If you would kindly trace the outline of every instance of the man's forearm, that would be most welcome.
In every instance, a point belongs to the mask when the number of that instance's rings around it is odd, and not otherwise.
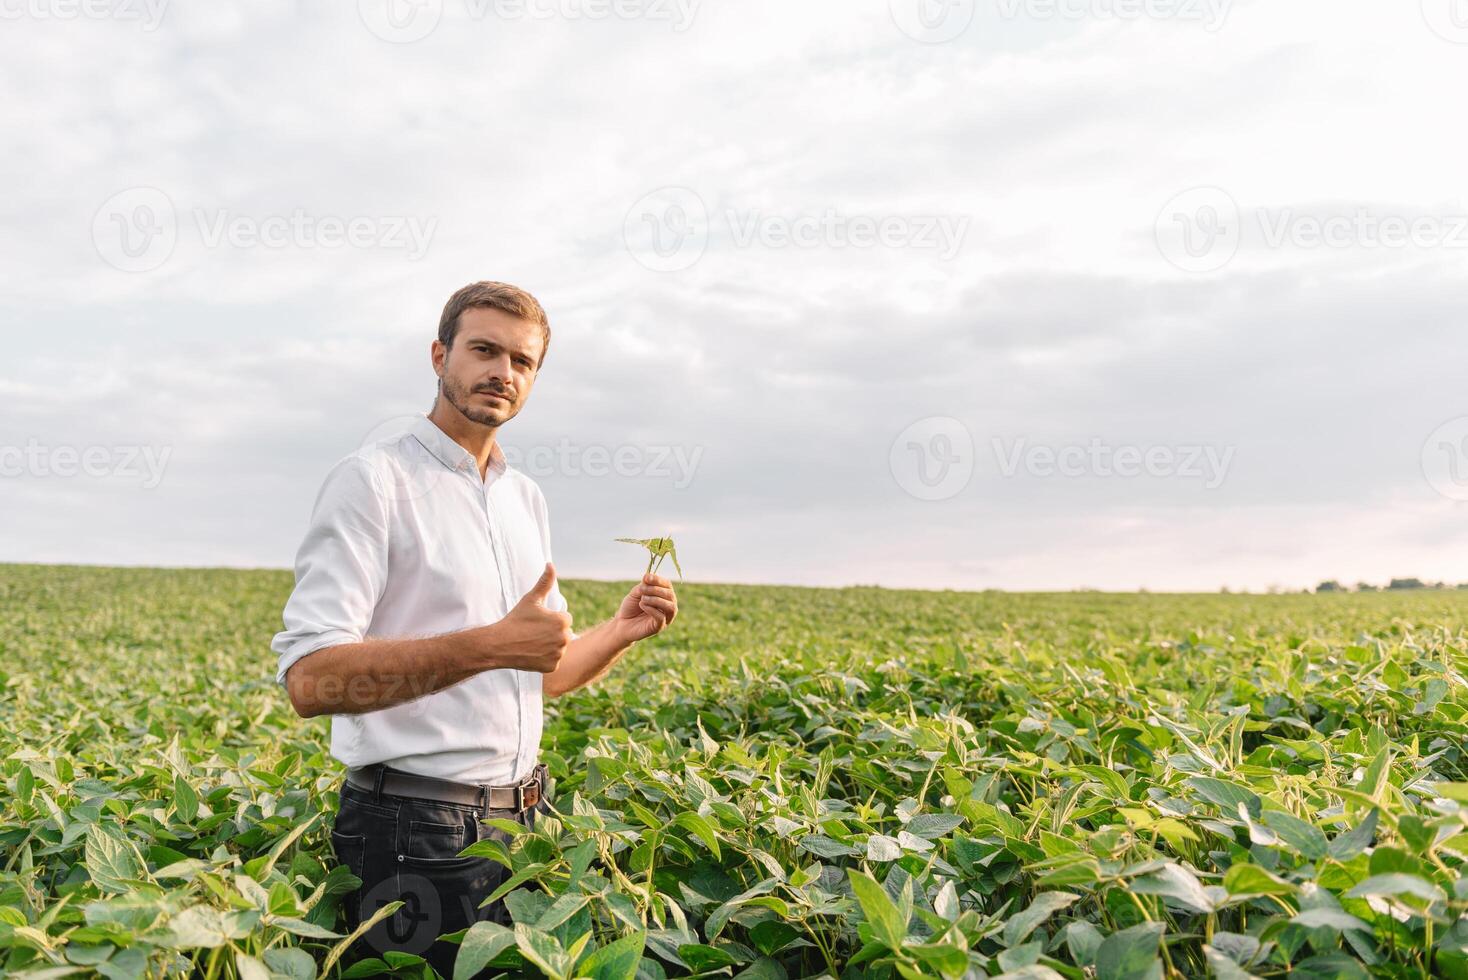
[[[285,685],[294,707],[303,718],[326,714],[355,714],[383,709],[441,690],[491,667],[471,637],[472,629],[419,639],[375,639],[338,645],[315,651],[293,664],[286,674]]]
[[[620,638],[612,620],[608,620],[581,634],[568,645],[565,654],[556,670],[545,675],[543,679],[543,693],[548,696],[559,696],[594,682],[604,676],[632,645],[631,641]]]

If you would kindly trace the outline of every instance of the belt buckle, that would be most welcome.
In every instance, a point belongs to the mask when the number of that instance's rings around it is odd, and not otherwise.
[[[515,785],[516,807],[516,812],[522,812],[525,808],[525,786],[522,782]]]

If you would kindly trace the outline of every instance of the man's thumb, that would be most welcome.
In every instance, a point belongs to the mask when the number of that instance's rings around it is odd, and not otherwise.
[[[543,605],[555,584],[555,571],[552,563],[547,562],[545,569],[537,581],[526,595],[529,600],[537,604]]]

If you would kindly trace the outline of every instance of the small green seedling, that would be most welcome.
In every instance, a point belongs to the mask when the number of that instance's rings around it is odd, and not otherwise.
[[[657,567],[666,556],[671,558],[681,580],[682,575],[673,540],[670,536],[650,539],[616,538],[616,541],[644,546],[649,550],[650,555],[647,573],[655,572]]]

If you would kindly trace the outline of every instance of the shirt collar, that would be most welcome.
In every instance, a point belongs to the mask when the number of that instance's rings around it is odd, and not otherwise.
[[[411,432],[430,453],[451,470],[478,472],[476,458],[440,428],[425,413],[416,419],[411,428]],[[504,474],[508,464],[497,441],[492,449],[488,468],[497,474]]]

